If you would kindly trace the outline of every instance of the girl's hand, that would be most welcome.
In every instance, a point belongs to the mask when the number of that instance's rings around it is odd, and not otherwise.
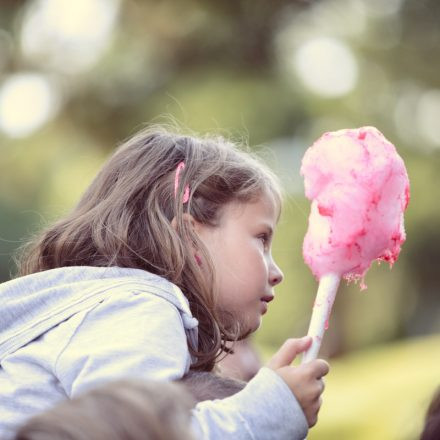
[[[290,365],[297,355],[307,350],[312,342],[312,337],[306,337],[299,339],[288,339],[270,361],[268,367],[274,370],[286,383],[295,396],[302,408],[310,428],[317,423],[317,416],[322,403],[321,395],[324,390],[324,383],[322,379],[329,371],[329,365],[326,361],[319,359],[294,367]]]

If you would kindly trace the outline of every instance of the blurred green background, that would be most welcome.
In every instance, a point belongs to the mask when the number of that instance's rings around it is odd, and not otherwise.
[[[309,439],[417,439],[429,400],[440,381],[440,246],[438,190],[440,183],[440,8],[438,0],[331,0],[314,1],[264,0],[1,0],[0,9],[0,280],[7,280],[16,270],[11,256],[29,235],[71,208],[107,156],[122,141],[147,123],[175,121],[198,133],[218,132],[258,149],[282,179],[287,191],[287,200],[274,245],[274,255],[285,274],[285,281],[277,290],[277,297],[254,340],[263,358],[273,353],[285,338],[306,334],[317,284],[302,260],[301,245],[307,226],[309,203],[304,197],[299,168],[304,150],[325,131],[368,125],[376,125],[397,148],[406,163],[411,183],[411,201],[406,216],[407,241],[392,272],[387,265],[374,265],[365,279],[369,289],[361,292],[358,285],[340,287],[321,353],[332,365],[318,425],[310,432]]]

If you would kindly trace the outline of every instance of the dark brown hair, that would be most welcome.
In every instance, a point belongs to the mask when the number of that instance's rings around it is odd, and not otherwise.
[[[115,266],[141,269],[160,275],[178,286],[188,298],[192,312],[199,322],[199,346],[197,352],[189,345],[190,353],[198,359],[191,368],[210,371],[213,367],[216,359],[225,348],[225,341],[238,339],[241,335],[239,325],[217,309],[216,279],[212,261],[205,247],[185,219],[185,213],[189,213],[196,221],[214,227],[218,224],[222,207],[231,201],[246,202],[256,201],[264,192],[271,195],[281,208],[281,192],[277,179],[263,163],[248,151],[244,151],[222,137],[210,137],[200,138],[178,134],[156,126],[141,131],[119,147],[102,168],[71,213],[39,234],[24,250],[18,260],[19,276],[65,266]],[[176,168],[181,161],[185,162],[176,198],[174,192]],[[201,255],[205,271],[201,269],[194,257],[194,248]],[[190,188],[189,201],[182,203],[186,185]]]
[[[190,440],[195,439],[190,430],[191,422],[191,409],[195,403],[190,395],[183,386],[175,383],[159,382],[147,382],[122,380],[98,387],[74,399],[61,402],[51,409],[30,419],[17,431],[14,440],[173,440]]]
[[[240,391],[246,386],[246,382],[240,380],[227,377],[223,377],[215,373],[209,372],[200,372],[190,371],[179,381],[185,386],[196,401],[197,402],[209,400],[222,399],[233,395]]]
[[[440,386],[436,391],[432,399],[426,414],[425,426],[422,434],[421,435],[420,440],[436,440],[440,438]]]

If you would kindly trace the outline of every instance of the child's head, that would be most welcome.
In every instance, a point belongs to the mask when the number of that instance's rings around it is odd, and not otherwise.
[[[226,376],[248,382],[257,374],[262,366],[262,361],[250,337],[239,341],[233,344],[233,354],[226,356],[219,361],[217,365],[218,370],[220,371],[222,376]]]
[[[274,297],[273,289],[275,285],[281,282],[283,275],[271,257],[271,246],[272,236],[275,229],[279,212],[278,207],[270,194],[263,193],[258,200],[245,203],[234,200],[223,207],[216,227],[205,224],[195,224],[195,228],[201,240],[208,250],[215,267],[218,285],[218,308],[224,317],[224,323],[229,319],[233,323],[240,323],[242,337],[256,330],[260,325],[262,316],[267,310],[267,305]]]
[[[211,372],[199,372],[189,371],[180,381],[188,390],[195,400],[197,402],[209,400],[222,399],[233,395],[240,391],[246,386],[246,382],[228,377],[223,377]]]
[[[189,393],[181,386],[175,383],[155,382],[138,382],[125,380],[107,384],[87,392],[83,395],[71,400],[65,400],[49,410],[28,420],[17,432],[14,440],[57,440],[61,439],[78,440],[166,440],[181,439],[190,440],[194,438],[190,430],[190,419],[191,409],[195,403]]]
[[[199,321],[199,351],[191,350],[198,360],[196,368],[210,370],[225,341],[236,339],[256,329],[272,295],[272,287],[281,280],[282,275],[270,256],[270,234],[279,216],[281,204],[281,193],[275,176],[259,160],[221,137],[199,138],[172,133],[160,127],[153,127],[137,134],[126,142],[113,154],[86,191],[78,204],[69,215],[44,231],[24,252],[20,265],[20,275],[65,266],[116,266],[143,269],[164,277],[180,287],[189,300],[192,312]],[[251,233],[256,240],[244,240]]]

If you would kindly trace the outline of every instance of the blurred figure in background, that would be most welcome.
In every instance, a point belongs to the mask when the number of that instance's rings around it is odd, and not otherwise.
[[[19,429],[14,440],[53,440],[58,439],[81,440],[168,440],[179,439],[190,440],[194,438],[190,430],[190,412],[197,402],[225,398],[242,390],[247,383],[235,379],[223,378],[211,372],[189,372],[179,383],[123,380],[106,384],[91,390],[72,400],[65,400],[47,411],[32,418]]]
[[[209,400],[223,399],[232,395],[240,391],[245,387],[246,383],[245,381],[227,377],[223,377],[211,372],[199,372],[191,371],[180,380],[180,381],[187,389],[194,399],[198,402]]]
[[[420,440],[436,440],[440,439],[440,387],[438,387],[431,402],[427,412],[425,422],[425,426],[422,434]]]
[[[225,377],[229,377],[247,382],[254,377],[262,366],[261,360],[250,338],[248,338],[236,342],[233,347],[233,353],[228,355],[220,361],[218,365],[221,375]]]
[[[74,399],[64,401],[53,408],[30,419],[18,431],[14,440],[53,440],[57,439],[84,440],[191,440],[195,438],[190,430],[190,411],[195,402],[181,385],[175,383],[120,380],[91,390]]]

